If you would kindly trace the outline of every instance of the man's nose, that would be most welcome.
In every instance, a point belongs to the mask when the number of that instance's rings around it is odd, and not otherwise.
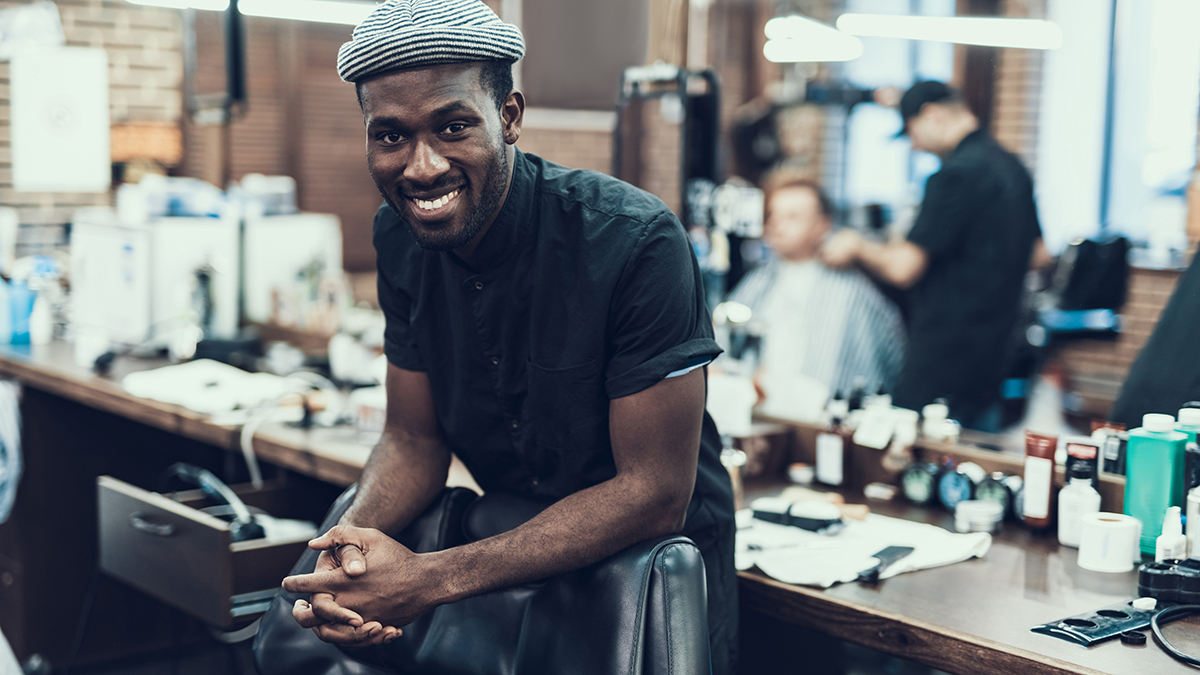
[[[405,169],[404,176],[406,180],[419,184],[432,184],[441,176],[449,170],[449,163],[430,143],[419,141],[414,145],[411,157]]]

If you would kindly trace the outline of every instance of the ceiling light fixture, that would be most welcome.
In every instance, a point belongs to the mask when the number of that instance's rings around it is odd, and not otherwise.
[[[225,11],[228,7],[228,0],[125,0],[130,3],[138,5],[169,8],[176,9],[191,9],[213,11]]]
[[[1062,32],[1054,22],[1034,19],[979,17],[946,17],[867,14],[844,14],[836,21],[837,29],[849,34],[867,37],[884,37],[998,47],[1051,50],[1061,47],[1063,40]]]
[[[360,24],[377,6],[375,2],[365,2],[329,0],[240,0],[238,4],[239,11],[242,15],[272,18],[352,25]],[[229,0],[126,0],[132,4],[167,8],[224,11],[228,9]]]
[[[252,16],[351,25],[358,25],[378,6],[373,2],[361,2],[326,0],[240,0],[239,7],[242,14]]]
[[[863,54],[862,40],[817,21],[798,15],[784,17],[777,17],[766,22],[765,33],[768,41],[764,47],[764,56],[771,62],[825,62],[854,60]]]

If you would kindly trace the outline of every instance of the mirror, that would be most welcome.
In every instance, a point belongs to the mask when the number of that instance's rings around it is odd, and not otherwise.
[[[753,182],[780,166],[816,179],[837,205],[842,225],[902,238],[918,212],[927,178],[941,167],[937,156],[913,151],[908,140],[893,138],[901,125],[897,111],[890,107],[913,80],[936,79],[956,86],[983,125],[1001,145],[1019,157],[1033,177],[1040,223],[1047,252],[1075,264],[1074,276],[1061,264],[1058,279],[1048,272],[1034,283],[1043,289],[1059,283],[1058,292],[1023,317],[1032,332],[1024,337],[1024,360],[1004,383],[1004,428],[1018,438],[1004,446],[1020,448],[1019,433],[1025,426],[1056,433],[1088,433],[1090,420],[1108,418],[1132,365],[1144,347],[1188,260],[1187,201],[1196,163],[1197,123],[1200,118],[1200,36],[1187,28],[1200,22],[1200,5],[1182,0],[1103,0],[1100,4],[1078,0],[1045,0],[1028,2],[847,0],[838,11],[822,15],[813,2],[773,2],[774,15],[802,14],[832,24],[842,12],[953,17],[958,12],[1050,20],[1062,31],[1062,47],[1050,51],[985,47],[862,36],[862,57],[841,63],[781,64],[761,96],[740,106],[733,122],[734,170]],[[1101,242],[1120,236],[1130,243],[1127,295],[1116,312],[1086,315],[1059,312],[1041,319],[1035,310],[1063,310],[1061,291],[1090,269],[1096,277],[1089,288],[1116,274],[1125,250],[1071,248],[1081,237]]]

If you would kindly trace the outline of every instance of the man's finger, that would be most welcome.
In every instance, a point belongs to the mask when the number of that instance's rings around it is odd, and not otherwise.
[[[313,613],[311,605],[306,601],[302,599],[298,599],[294,604],[292,610],[293,617],[302,628],[314,628],[327,622],[318,617]]]
[[[285,577],[282,583],[284,590],[290,593],[315,593],[336,591],[344,586],[345,573],[339,570],[337,571],[328,571],[297,575]]]
[[[382,643],[373,641],[377,638],[382,638],[384,631],[380,623],[372,621],[359,627],[355,627],[344,624],[325,624],[315,627],[313,630],[317,637],[323,641],[344,646],[368,646]]]
[[[338,558],[341,563],[343,569],[348,576],[359,576],[366,573],[366,560],[362,549],[355,545],[351,544],[345,544],[336,549]]]
[[[311,610],[322,623],[330,622],[346,624],[357,627],[362,626],[364,622],[361,615],[336,603],[334,596],[328,593],[313,593],[310,602]]]
[[[340,546],[351,545],[355,546],[361,550],[366,551],[368,547],[366,543],[366,536],[373,530],[340,525],[332,528],[322,535],[309,542],[309,547],[320,550],[333,549]]]

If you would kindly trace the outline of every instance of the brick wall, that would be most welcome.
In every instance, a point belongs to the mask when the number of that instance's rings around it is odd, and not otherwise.
[[[57,0],[67,45],[106,49],[109,59],[110,114],[112,123],[154,123],[177,124],[181,115],[182,54],[179,14],[175,11],[131,5],[123,0]],[[10,64],[0,61],[0,206],[17,208],[23,225],[19,243],[34,250],[61,245],[65,240],[62,225],[70,221],[74,210],[81,206],[110,204],[110,193],[39,193],[17,192],[12,187],[11,145],[8,77]],[[31,4],[33,0],[0,2],[0,8]],[[52,161],[71,161],[67,158],[51,158]]]
[[[994,93],[991,131],[1002,145],[1022,158],[1027,168],[1033,171],[1036,163],[1038,105],[1041,89],[1044,52],[1039,50],[999,49],[997,57],[997,69]],[[1005,17],[1045,19],[1046,0],[1003,0],[1001,12]]]
[[[248,109],[232,123],[230,179],[236,182],[249,173],[286,174],[296,178],[300,209],[311,212],[336,214],[343,224],[343,263],[348,270],[374,270],[371,232],[374,214],[382,201],[366,168],[362,115],[357,104],[354,87],[339,80],[335,68],[337,49],[350,38],[352,27],[346,26],[246,17]],[[196,24],[197,55],[196,92],[210,94],[224,91],[223,32],[219,13],[198,12]],[[183,123],[188,154],[182,173],[221,184],[221,127],[197,124],[189,120]]]
[[[588,111],[574,111],[532,108],[526,111],[522,132],[517,147],[522,150],[567,167],[594,170],[611,174],[612,152],[612,132],[616,118],[612,112]]]

